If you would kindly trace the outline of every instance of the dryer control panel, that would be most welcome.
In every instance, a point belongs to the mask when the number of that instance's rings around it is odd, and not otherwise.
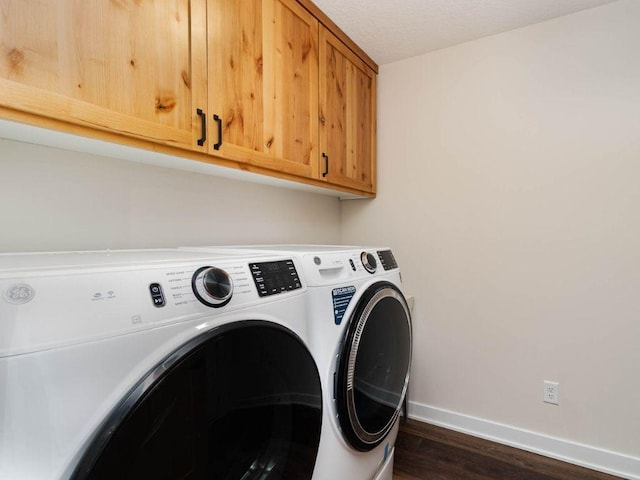
[[[381,250],[377,252],[377,253],[381,263],[385,271],[394,269],[399,268],[391,250]]]
[[[366,279],[389,274],[399,275],[399,268],[390,249],[367,249],[363,250],[355,248],[351,250],[333,252],[326,252],[322,251],[315,253],[311,252],[302,256],[302,265],[304,278],[308,286],[337,285],[357,279]]]

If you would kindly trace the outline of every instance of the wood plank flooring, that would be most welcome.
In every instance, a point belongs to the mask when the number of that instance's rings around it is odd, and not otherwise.
[[[401,421],[400,431],[396,445],[394,475],[393,480],[620,480],[620,478],[587,469],[507,446],[409,419],[405,422]]]

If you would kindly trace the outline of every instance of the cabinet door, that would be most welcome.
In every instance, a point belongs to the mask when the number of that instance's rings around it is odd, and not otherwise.
[[[336,37],[325,29],[321,27],[320,35],[320,150],[322,155],[319,175],[330,183],[375,193],[376,117],[376,74]]]
[[[293,0],[208,0],[209,70],[209,112],[218,116],[219,125],[212,125],[211,134],[212,152],[227,158],[291,174],[312,178],[317,175],[318,101],[318,21]]]
[[[195,109],[206,109],[206,0],[161,0],[151,1],[123,0],[0,0],[0,107],[96,129],[146,139],[164,144],[185,148],[206,149],[197,142],[201,135],[201,121]]]

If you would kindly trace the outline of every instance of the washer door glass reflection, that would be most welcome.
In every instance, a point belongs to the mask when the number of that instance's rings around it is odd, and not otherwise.
[[[74,479],[199,479],[258,480],[279,479],[300,480],[311,479],[319,444],[321,419],[321,390],[317,368],[306,347],[293,335],[284,329],[261,322],[249,322],[251,326],[244,326],[241,321],[236,328],[227,328],[188,351],[131,407],[104,446],[89,449]]]

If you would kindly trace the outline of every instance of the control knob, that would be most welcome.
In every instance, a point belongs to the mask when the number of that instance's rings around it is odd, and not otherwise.
[[[375,257],[372,253],[362,252],[361,255],[361,261],[365,269],[371,274],[375,273],[377,266],[377,262]]]
[[[195,295],[199,301],[208,306],[216,308],[224,306],[231,300],[233,293],[233,283],[228,273],[222,269],[210,266],[205,266],[197,269],[192,278],[192,288]]]

